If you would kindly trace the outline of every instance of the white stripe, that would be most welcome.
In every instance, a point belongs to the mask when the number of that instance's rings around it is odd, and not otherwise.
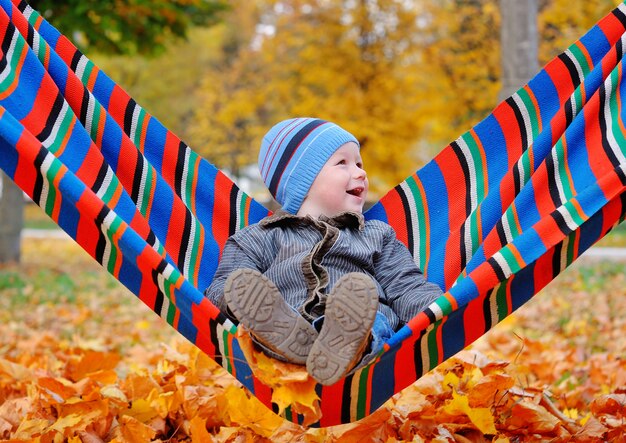
[[[610,101],[611,91],[613,90],[613,86],[610,74],[605,81],[605,102],[604,109],[606,125],[607,129],[606,134],[608,141],[612,151],[617,158],[620,164],[626,163],[626,158],[621,150],[620,146],[615,137],[612,124]]]
[[[555,179],[559,195],[559,204],[561,204],[567,200],[563,186],[559,168],[559,161],[558,157],[557,148],[559,145],[563,146],[560,140],[551,150],[551,156],[553,160],[553,164],[554,166],[553,171],[555,175]]]
[[[87,66],[88,60],[84,55],[81,55],[75,71],[75,73],[80,80],[84,82],[83,75],[84,75],[86,66]]]
[[[436,318],[436,320],[441,320],[443,317],[443,312],[437,303],[433,302],[428,306],[428,310],[429,309],[432,311]]]
[[[239,190],[238,189],[236,198],[235,215],[236,223],[235,227],[235,231],[239,230],[239,228],[241,225],[242,220],[241,219],[240,209],[242,202],[243,193]]]
[[[196,220],[192,213],[191,215],[191,226],[189,238],[187,240],[187,245],[184,264],[183,269],[183,273],[186,278],[190,278],[190,264],[193,246],[195,241],[196,235]]]
[[[584,76],[582,68],[574,55],[570,50],[571,49],[566,49],[565,53],[575,66],[579,79],[582,83]]]
[[[430,334],[434,328],[434,324],[429,324],[426,330],[424,335],[421,340],[420,347],[421,358],[424,370],[428,370],[430,363],[429,351],[428,342],[428,338]]]
[[[113,180],[113,173],[110,167],[107,167],[107,171],[104,179],[96,195],[97,195],[100,200],[102,200],[104,196],[107,192]]]
[[[102,265],[105,269],[109,269],[108,268],[112,247],[110,239],[107,233],[110,229],[113,222],[115,218],[113,211],[110,211],[105,218],[101,226],[101,230],[104,236],[105,242],[105,249],[102,256]]]
[[[88,93],[88,104],[86,118],[85,126],[90,135],[90,137],[93,132],[93,120],[92,122],[95,105],[95,99],[91,93]]]
[[[136,105],[135,106],[133,112],[131,127],[129,136],[131,141],[134,143],[132,144],[138,145],[139,143],[135,141],[135,136],[137,129],[138,122],[139,116],[141,110],[140,106]]]
[[[40,169],[42,174],[43,183],[42,190],[39,200],[39,206],[43,209],[45,209],[49,193],[49,189],[50,185],[49,180],[47,175],[53,162],[55,158],[53,154],[47,153],[43,161]]]
[[[567,226],[572,230],[577,230],[578,226],[572,217],[570,213],[567,208],[563,205],[562,205],[555,209],[562,215],[562,216]]]
[[[510,277],[513,273],[511,269],[503,256],[500,252],[496,252],[492,257],[493,257],[495,261],[499,264],[506,278]]]
[[[534,141],[533,137],[532,128],[530,117],[525,104],[517,92],[512,97],[516,103],[519,109],[523,119],[524,123],[528,147],[530,147]]]
[[[28,21],[29,21],[31,16],[34,11],[34,9],[28,5],[27,5],[22,14],[27,20]]]
[[[470,177],[470,182],[471,212],[472,212],[478,207],[476,191],[477,187],[476,168],[473,157],[469,148],[467,144],[463,138],[459,137],[456,141],[461,149],[468,164],[469,171]]]
[[[43,146],[49,149],[55,142],[59,132],[61,126],[68,112],[69,108],[67,101],[63,100],[62,108],[60,112],[53,125],[53,127],[49,135],[42,143]]]
[[[146,187],[147,178],[149,166],[146,158],[142,156],[143,161],[142,164],[141,180],[140,182],[138,196],[137,205],[138,210],[143,213],[143,207],[144,195]]]
[[[508,243],[509,243],[513,240],[513,236],[509,222],[505,212],[501,219],[504,232],[507,242]]]
[[[35,31],[33,39],[32,47],[33,51],[40,60],[44,58],[42,56],[40,59],[40,53],[39,55],[41,37],[39,33]]]
[[[190,152],[189,148],[186,148],[185,153],[185,158],[183,168],[183,173],[181,179],[181,198],[183,203],[187,204],[186,188],[186,184],[188,179],[189,169],[189,164]]]
[[[410,227],[413,227],[413,251],[411,251],[415,263],[419,266],[421,262],[420,261],[420,223],[418,223],[417,209],[415,203],[415,198],[411,197],[413,196],[411,189],[407,183],[403,182],[401,185],[401,188],[408,197],[407,200],[409,205],[410,217],[412,222]]]
[[[9,48],[6,53],[7,61],[10,61],[14,55],[15,51],[15,47],[18,39],[19,32],[15,29]],[[2,73],[0,73],[0,83],[5,81],[11,72],[12,71],[10,62],[7,62],[6,66]]]

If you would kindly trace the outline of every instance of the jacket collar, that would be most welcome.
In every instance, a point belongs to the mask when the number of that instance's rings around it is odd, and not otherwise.
[[[363,231],[365,224],[364,215],[358,212],[346,211],[331,217],[321,214],[317,220],[310,215],[300,216],[280,209],[260,221],[259,225],[263,227],[269,227],[282,224],[287,221],[306,225],[311,224],[315,224],[320,221],[339,228],[357,228]]]

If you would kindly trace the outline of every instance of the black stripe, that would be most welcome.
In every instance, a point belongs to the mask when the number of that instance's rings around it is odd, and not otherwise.
[[[41,132],[37,136],[38,140],[42,142],[48,138],[52,131],[62,109],[64,102],[64,98],[59,92],[56,97],[47,119],[44,127]]]
[[[175,187],[175,191],[178,196],[182,196],[182,185],[183,175],[184,171],[185,157],[187,146],[181,141],[178,148],[178,152],[175,169],[175,181],[174,185]]]
[[[343,387],[342,394],[341,423],[347,423],[351,422],[350,412],[351,406],[351,390],[353,375],[349,375],[344,378],[344,382]],[[356,401],[356,398],[353,400]]]
[[[616,51],[616,61],[619,63],[621,60],[623,56],[623,43],[622,39],[617,40],[617,41],[615,45]]]
[[[413,349],[413,357],[415,369],[415,379],[417,379],[423,375],[427,370],[424,362],[422,358],[421,347],[423,340],[427,340],[426,334],[426,330],[422,330],[418,339],[415,341]],[[427,350],[428,348],[428,344],[426,344]]]
[[[294,153],[303,140],[313,131],[318,127],[327,122],[326,121],[317,119],[312,121],[299,130],[291,139],[283,152],[273,175],[269,186],[268,187],[272,195],[276,195],[277,188],[285,169]]]
[[[184,228],[182,236],[177,264],[181,273],[184,271],[184,266],[186,257],[186,253],[189,247],[190,247],[189,242],[191,233],[192,217],[189,210],[186,207],[185,213]]]
[[[563,245],[563,242],[559,242],[553,247],[552,266],[552,275],[553,279],[559,275],[561,271],[561,257]]]
[[[573,120],[573,113],[572,109],[575,104],[575,101],[573,96],[566,100],[564,104],[564,109],[566,121],[566,127],[569,127],[571,123]]]
[[[513,166],[512,170],[514,182],[514,195],[517,196],[521,190],[521,179],[519,171],[519,162],[518,162]]]
[[[550,216],[554,219],[558,226],[560,231],[566,236],[570,234],[573,230],[569,228],[570,227],[566,224],[565,219],[561,213],[556,210],[551,212]]]
[[[549,154],[544,159],[548,173],[547,172],[548,186],[548,191],[551,198],[555,207],[559,207],[562,204],[560,195],[559,195],[556,177],[556,169],[555,164],[553,158],[551,154]]]
[[[106,178],[106,176],[108,169],[108,164],[104,161],[103,161],[97,175],[96,179],[93,184],[92,186],[92,190],[94,193],[98,193],[102,187]]]
[[[27,44],[32,48],[33,48],[35,32],[33,26],[29,24],[28,27],[26,39]]]
[[[626,17],[622,11],[618,8],[615,8],[612,12],[615,17],[621,22],[622,26],[626,29]]]
[[[136,205],[139,199],[139,195],[142,178],[142,172],[145,166],[145,161],[143,156],[139,153],[137,153],[136,158],[136,162],[133,180],[132,192],[131,197],[133,201],[134,201]]]
[[[411,219],[410,207],[408,201],[407,197],[400,185],[397,185],[395,188],[401,200],[404,209],[405,219],[407,230],[407,241],[408,243],[407,247],[410,252],[415,259],[416,257],[416,252],[414,249],[414,237],[412,228],[414,225]]]
[[[237,201],[238,189],[236,185],[233,185],[230,190],[229,203],[229,209],[230,207],[229,216],[229,236],[233,235],[236,231],[237,212],[238,210],[237,205]]]
[[[98,229],[98,239],[95,252],[95,258],[102,266],[105,249],[107,244],[105,234],[103,233],[102,226],[104,220],[110,211],[108,207],[103,206],[100,211],[95,221],[96,225]]]
[[[162,291],[159,286],[158,275],[160,274],[162,275],[165,270],[167,266],[167,260],[161,260],[156,269],[152,271],[152,276],[156,291],[155,297],[155,301],[153,310],[160,316],[167,318],[167,313],[162,313],[163,306],[165,295]]]
[[[87,116],[89,105],[89,93],[86,88],[87,87],[83,87],[83,94],[81,102],[80,113],[80,120],[84,127],[85,123],[86,125]],[[91,128],[84,128],[88,131],[91,131]]]
[[[506,277],[503,270],[496,260],[492,257],[491,257],[486,261],[489,263],[496,274],[500,282],[504,281]]]
[[[135,100],[131,98],[127,104],[125,111],[124,120],[124,132],[129,136],[131,132],[132,124],[132,119],[134,111],[136,104]]]
[[[574,88],[574,89],[578,87],[581,83],[581,79],[579,76],[578,71],[575,64],[571,59],[566,53],[562,53],[557,56],[564,64],[569,72]]]
[[[432,310],[428,307],[422,312],[429,318],[429,322],[432,324],[434,324],[437,320],[436,316]]]
[[[17,8],[23,13],[28,5],[28,4],[25,0],[21,0],[18,5]]]
[[[40,201],[42,195],[44,182],[43,177],[43,173],[41,169],[44,160],[48,152],[45,148],[42,147],[36,157],[34,161],[34,166],[37,172],[34,185],[33,192],[33,200],[43,209],[42,205],[45,205],[45,202]]]
[[[16,31],[16,29],[13,23],[9,22],[1,44],[2,56],[0,63],[0,72],[4,71],[8,65],[7,53],[10,47],[11,42]]]
[[[502,247],[508,243],[504,229],[503,221],[499,220],[496,224],[495,227],[498,237],[500,241],[500,246]]]
[[[70,69],[74,72],[76,72],[77,67],[82,56],[82,55],[79,51],[75,51],[74,56],[73,54],[72,59],[70,65]]]
[[[483,332],[487,332],[488,330],[492,328],[495,319],[492,317],[491,308],[491,300],[492,296],[496,297],[497,295],[494,290],[495,289],[491,289],[487,292],[483,302],[483,315],[485,322],[485,327]]]
[[[217,327],[218,322],[211,319],[209,322],[210,336],[209,338],[215,349],[215,354],[216,355],[212,356],[213,360],[221,366],[223,362],[223,358],[220,352],[218,336]],[[217,320],[223,324],[225,317],[221,313]],[[223,318],[219,317],[222,316]]]
[[[602,136],[602,145],[605,152],[613,167],[616,168],[620,166],[620,162],[614,152],[608,139],[608,134],[607,130],[608,126],[606,120],[606,116],[604,111],[606,102],[606,91],[604,83],[600,84],[599,95],[600,102],[599,109],[599,118],[600,132]]]
[[[155,235],[153,230],[150,230],[146,239],[146,241],[150,246],[154,247],[156,243],[156,235]]]
[[[450,145],[458,159],[464,174],[466,190],[465,197],[465,212],[468,217],[471,210],[471,192],[473,191],[471,187],[470,174],[469,166],[463,153],[460,147],[456,141],[453,141]]]
[[[528,148],[528,135],[526,132],[526,127],[521,110],[513,98],[514,97],[510,97],[506,99],[506,103],[510,106],[514,113],[516,120],[518,126],[520,131],[522,146],[522,151],[525,152]]]

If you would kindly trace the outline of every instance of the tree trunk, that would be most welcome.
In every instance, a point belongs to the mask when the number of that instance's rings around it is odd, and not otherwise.
[[[505,99],[530,80],[539,71],[538,58],[538,36],[537,23],[538,7],[537,0],[500,0],[501,24],[501,54],[502,76],[502,88],[499,94],[500,101]]]
[[[20,258],[21,232],[23,225],[23,192],[17,185],[0,170],[1,189],[0,198],[0,263],[15,262],[19,262]]]

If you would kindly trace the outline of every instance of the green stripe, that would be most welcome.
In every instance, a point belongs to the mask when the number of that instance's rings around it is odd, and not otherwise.
[[[417,219],[415,222],[419,226],[424,227],[426,226],[425,215],[425,206],[416,181],[414,176],[410,176],[406,181],[412,195],[407,197],[412,197],[413,201],[415,202]],[[426,247],[428,240],[426,236],[426,228],[419,229],[419,239],[416,240],[419,242],[419,256],[420,262],[418,265],[421,269],[425,269],[426,265]]]
[[[233,372],[233,368],[230,361],[230,349],[228,345],[228,340],[230,333],[225,328],[222,332],[223,354],[223,361],[227,365],[223,367],[228,371],[228,372],[232,374]]]
[[[512,272],[515,273],[521,269],[521,267],[516,258],[512,252],[510,246],[506,246],[508,247],[504,247],[501,251],[501,255],[505,260]]]
[[[30,15],[28,19],[28,22],[33,26],[35,25],[38,19],[41,15],[37,11],[33,9],[32,11],[33,11]]]
[[[86,60],[85,68],[82,75],[80,79],[82,83],[86,85],[87,84],[94,67],[94,63],[85,57],[84,59]]]
[[[565,151],[563,143],[563,139],[562,138],[557,141],[554,147],[557,155],[558,167],[560,182],[562,186],[564,194],[565,199],[570,199],[574,194],[570,184],[569,175],[566,167],[569,161],[565,157]]]
[[[568,48],[578,62],[583,72],[583,76],[585,76],[591,71],[591,67],[589,65],[585,56],[581,50],[576,44],[573,44]]]
[[[9,89],[9,87],[15,80],[17,72],[17,68],[22,54],[25,50],[25,41],[22,37],[18,35],[18,36],[13,54],[10,60],[10,67],[9,74],[4,81],[0,83],[0,89],[5,90]]]
[[[363,369],[360,374],[358,384],[357,402],[356,415],[357,420],[364,417],[366,414],[366,403],[368,388],[368,377],[372,366],[368,366]]]
[[[509,279],[497,285],[494,289],[495,294],[491,295],[496,297],[495,298],[497,309],[497,314],[498,318],[494,320],[492,326],[499,322],[506,317],[507,317],[509,309],[507,297],[507,287],[511,279]]]
[[[91,117],[91,127],[88,129],[90,133],[90,137],[95,143],[97,139],[97,134],[99,126],[99,122],[102,109],[101,105],[96,101],[95,102],[95,106],[93,107],[93,111]],[[95,98],[92,94],[91,99],[95,100]]]
[[[517,91],[518,95],[524,104],[525,110],[528,116],[530,123],[533,140],[535,139],[539,132],[539,121],[534,104],[527,90],[523,88]]]
[[[185,204],[189,207],[193,206],[191,204],[192,199],[195,199],[192,194],[193,188],[192,189],[193,183],[193,177],[194,177],[192,169],[193,166],[196,162],[198,156],[195,152],[191,151],[187,147],[187,151],[190,152],[188,166],[188,171],[187,176],[185,184],[184,182],[186,193],[186,199]]]
[[[122,223],[122,219],[118,216],[115,216],[111,225],[106,231],[106,235],[109,241],[110,249],[110,253],[108,258],[107,269],[109,273],[113,274],[115,269],[115,264],[117,260],[118,252],[118,246],[114,244],[113,240],[113,236],[119,229]]]
[[[70,127],[72,126],[73,116],[72,110],[68,106],[64,116],[60,123],[59,128],[52,142],[47,149],[54,154],[61,148],[64,136],[68,134],[71,130]],[[54,125],[56,126],[57,121]]]
[[[53,181],[58,174],[61,167],[61,162],[55,159],[51,164],[46,176],[48,183],[48,192],[46,200],[44,203],[44,209],[47,215],[51,216],[54,208],[54,204],[58,191],[53,185]]]

